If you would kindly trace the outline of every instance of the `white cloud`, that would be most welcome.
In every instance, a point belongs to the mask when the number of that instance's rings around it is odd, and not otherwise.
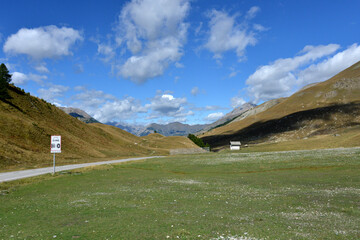
[[[142,119],[144,120],[157,119],[157,121],[186,121],[186,117],[194,114],[193,112],[187,109],[187,102],[186,98],[176,98],[169,92],[158,91],[154,97],[149,99],[150,103],[142,105],[140,101],[130,96],[127,96],[122,99],[117,98],[110,94],[107,94],[102,91],[96,90],[90,90],[83,86],[78,86],[73,89],[79,93],[72,97],[71,106],[82,109],[99,121],[103,122],[118,121],[126,121],[132,119]],[[145,114],[147,116],[141,116]]]
[[[257,6],[254,6],[250,8],[247,13],[245,17],[245,18],[249,19],[253,19],[260,10],[261,9]]]
[[[246,102],[243,98],[239,97],[234,97],[232,98],[231,99],[231,107],[234,108],[238,107],[246,103]]]
[[[196,86],[192,88],[191,93],[194,97],[195,96],[199,93],[199,88]]]
[[[184,21],[190,8],[189,0],[133,0],[124,6],[120,14],[119,19],[118,34],[116,38],[119,42],[124,43],[132,55],[122,65],[118,66],[118,74],[137,83],[142,83],[151,78],[161,76],[170,64],[178,62],[183,54],[182,49],[184,43],[186,39],[187,28],[188,26]]]
[[[214,53],[214,58],[218,59],[222,57],[222,53],[231,50],[235,50],[240,61],[243,58],[244,52],[247,46],[256,44],[257,40],[254,33],[248,30],[247,24],[245,22],[239,23],[236,22],[236,16],[229,16],[226,12],[222,11],[213,10],[210,14],[210,35],[204,47]],[[255,7],[251,8],[246,16],[246,19],[250,19],[254,17],[259,8]]]
[[[36,70],[41,73],[49,73],[49,70],[47,68],[45,63],[40,63],[42,64],[39,64],[35,66],[35,70]]]
[[[101,60],[105,62],[109,62],[114,59],[115,55],[116,55],[115,48],[108,44],[98,43],[98,47],[97,51],[99,55],[103,55],[104,56]]]
[[[72,106],[82,109],[95,118],[101,122],[117,121],[121,121],[130,119],[135,117],[139,113],[143,113],[147,112],[147,109],[141,105],[140,101],[137,100],[132,97],[126,97],[122,99],[119,99],[114,96],[110,94],[107,94],[102,91],[96,90],[90,90],[82,86],[78,86],[73,89],[80,92],[73,97]]]
[[[201,33],[203,25],[203,22],[200,22],[198,26],[199,27],[196,27],[194,31],[195,31],[195,36],[197,36]]]
[[[61,105],[61,103],[62,101],[57,98],[62,97],[63,97],[65,93],[69,90],[69,87],[61,85],[53,85],[51,84],[49,88],[45,89],[46,88],[41,88],[37,91],[39,95],[39,97],[49,102],[53,103],[57,103],[57,105]]]
[[[149,51],[143,55],[130,57],[124,64],[119,67],[119,73],[123,78],[128,78],[137,83],[142,83],[151,78],[157,77],[162,75],[171,62],[175,62],[179,60],[182,54],[180,51],[180,46],[178,40],[174,38],[170,38],[168,39],[164,39],[164,42],[159,41],[155,42],[153,47]]]
[[[72,55],[72,52],[70,50],[71,46],[76,43],[74,42],[84,40],[81,34],[79,31],[72,28],[63,27],[59,28],[53,25],[48,26],[30,29],[26,28],[20,29],[17,33],[12,35],[8,37],[4,45],[3,49],[5,53],[14,54],[24,54],[35,59],[52,58],[58,58],[62,56]]]
[[[115,121],[127,120],[133,117],[138,113],[141,113],[146,112],[145,108],[140,105],[140,103],[133,98],[131,97],[127,97],[127,98],[115,100],[116,101],[108,101],[93,113],[95,119],[99,120],[101,122],[107,122],[117,120]]]
[[[297,84],[300,86],[304,86],[311,83],[323,81],[328,79],[360,60],[360,45],[354,44],[349,47],[343,51],[336,54],[332,57],[325,60],[319,63],[310,65],[309,67],[299,72],[297,80]]]
[[[229,108],[213,105],[207,105],[209,106],[201,107],[192,106],[191,109],[197,112],[204,111],[208,111],[206,112],[213,111],[211,112],[215,111],[224,110],[229,110]]]
[[[44,80],[46,80],[48,77],[46,75],[42,75],[34,74],[30,73],[28,76],[30,80],[31,80],[39,84],[43,84]]]
[[[236,68],[232,67],[230,68],[231,72],[228,77],[231,78],[238,76],[236,75],[241,71],[234,69]]]
[[[263,26],[260,24],[253,24],[254,31],[255,30],[260,32],[269,30],[270,29]]]
[[[155,97],[150,99],[150,104],[146,104],[145,107],[151,111],[150,115],[149,115],[148,119],[153,119],[160,118],[164,120],[164,118],[171,118],[171,121],[186,121],[186,117],[195,114],[186,108],[187,102],[187,98],[176,98],[169,93],[163,93],[160,91],[158,91]]]
[[[268,65],[262,66],[256,70],[256,72],[249,76],[245,83],[248,85],[248,93],[255,103],[272,99],[286,96],[293,92],[293,88],[296,84],[298,73],[301,67],[305,66],[315,61],[332,54],[338,50],[340,46],[336,44],[328,44],[330,45],[311,46],[307,46],[301,51],[299,55],[292,58],[279,59]]]
[[[29,79],[28,76],[23,73],[17,72],[13,72],[12,75],[12,81],[10,81],[16,85],[22,85],[26,83]]]
[[[36,82],[40,84],[43,84],[43,80],[46,80],[47,78],[48,77],[44,75],[40,75],[29,73],[31,74],[26,74],[18,72],[13,72],[12,75],[12,81],[10,81],[16,85],[23,85],[27,83],[28,81],[32,81]]]
[[[207,106],[206,105],[205,110],[209,111],[213,111],[221,109],[224,109],[224,107],[222,107],[213,105],[211,106]]]
[[[75,104],[81,108],[90,112],[90,111],[94,111],[107,101],[115,101],[116,99],[115,97],[109,94],[104,93],[103,91],[97,90],[88,90],[86,87],[80,86],[74,88],[74,90],[79,91],[81,92],[77,94],[73,97]]]
[[[169,94],[164,94],[158,93],[154,98],[150,99],[151,103],[146,105],[147,108],[149,108],[158,113],[165,116],[174,116],[184,110],[183,105],[187,103],[187,102],[186,98],[176,98]]]
[[[212,113],[208,115],[205,119],[207,121],[215,121],[219,119],[225,115],[221,112],[215,112],[217,113]]]

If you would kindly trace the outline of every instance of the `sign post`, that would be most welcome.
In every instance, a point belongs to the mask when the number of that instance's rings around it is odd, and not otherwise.
[[[61,153],[61,136],[57,135],[55,136],[51,136],[51,153],[55,154],[53,155],[53,176],[55,173],[55,155],[57,153]]]

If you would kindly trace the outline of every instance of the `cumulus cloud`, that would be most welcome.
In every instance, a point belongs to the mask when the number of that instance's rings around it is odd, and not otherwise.
[[[78,93],[73,96],[71,100],[71,105],[84,110],[96,119],[102,122],[119,121],[125,121],[139,118],[144,120],[155,119],[158,121],[170,120],[171,122],[176,121],[186,121],[186,117],[194,114],[192,111],[187,109],[187,98],[176,98],[169,92],[158,91],[153,98],[148,99],[150,103],[143,105],[139,100],[129,96],[120,99],[110,94],[107,94],[99,90],[92,90],[82,86],[78,86],[73,89],[78,92]]]
[[[167,116],[173,116],[179,113],[183,110],[183,105],[187,103],[187,102],[186,98],[174,98],[173,95],[169,94],[159,94],[155,96],[155,97],[151,99],[151,103],[146,105],[146,107],[162,115]]]
[[[122,65],[118,66],[118,74],[137,83],[142,83],[151,78],[161,76],[170,64],[178,62],[183,54],[182,48],[186,38],[188,24],[184,22],[186,16],[190,8],[189,0],[133,0],[124,6],[119,16],[119,23],[117,37],[119,43],[125,44],[127,49],[132,54]]]
[[[187,98],[175,98],[172,94],[168,93],[163,93],[160,91],[158,91],[155,97],[150,99],[150,104],[146,104],[145,107],[151,111],[150,118],[152,119],[164,117],[170,118],[174,121],[185,121],[187,116],[193,115],[194,113],[186,108],[187,102]]]
[[[127,120],[134,117],[139,113],[143,113],[147,112],[147,109],[141,105],[140,101],[139,101],[132,97],[124,97],[123,99],[119,99],[114,96],[110,94],[107,94],[102,91],[96,90],[90,90],[85,87],[81,86],[77,86],[74,90],[79,92],[73,98],[72,104],[73,106],[84,110],[93,117],[101,122],[120,121]]]
[[[219,119],[225,115],[221,112],[215,112],[217,113],[212,113],[208,115],[205,119],[207,121],[211,121],[209,122],[214,121],[215,121]]]
[[[360,60],[360,47],[356,43],[344,50],[336,54],[332,57],[325,60],[319,63],[311,65],[297,74],[297,84],[300,86],[304,86],[311,83],[323,81],[328,79]]]
[[[71,46],[75,44],[75,42],[83,40],[82,34],[79,31],[72,28],[64,27],[59,28],[53,25],[48,26],[30,29],[26,28],[22,28],[16,33],[8,37],[4,45],[3,49],[5,53],[14,54],[24,54],[30,57],[35,59],[54,58],[58,58],[64,56],[72,55],[72,52],[70,50]]]
[[[138,113],[142,113],[147,111],[146,110],[145,108],[141,106],[140,102],[135,99],[131,97],[127,97],[123,99],[118,99],[114,101],[106,101],[94,114],[94,118],[97,119],[102,122],[107,122],[117,120],[115,121],[127,120],[133,117]]]
[[[31,74],[26,74],[19,72],[13,72],[12,75],[12,81],[10,81],[16,85],[23,85],[27,83],[28,81],[32,81],[36,82],[40,84],[43,84],[43,81],[47,79],[47,76],[43,75],[39,75],[30,73]]]
[[[13,72],[12,75],[12,81],[10,81],[16,85],[22,85],[26,83],[29,79],[28,76],[23,73],[17,72]]]
[[[245,22],[238,23],[236,20],[236,15],[230,16],[227,12],[223,11],[212,10],[209,15],[210,19],[209,25],[210,29],[209,37],[205,45],[205,47],[213,53],[216,59],[222,58],[222,54],[227,51],[234,49],[240,61],[243,58],[245,50],[247,46],[255,45],[257,41],[254,32],[248,29],[248,24]],[[252,19],[261,8],[256,7],[252,7],[248,12],[245,17],[245,21]]]
[[[336,44],[328,44],[330,45],[307,46],[296,56],[292,58],[279,59],[268,65],[262,66],[256,70],[253,74],[249,76],[245,83],[248,85],[248,93],[255,103],[272,99],[286,96],[293,92],[293,88],[298,81],[299,72],[303,68],[316,61],[332,54],[338,50],[340,46]],[[314,82],[315,78],[312,80],[306,80],[306,82]],[[302,75],[306,75],[304,71]],[[300,81],[305,82],[305,79]],[[319,79],[315,80],[319,82]]]

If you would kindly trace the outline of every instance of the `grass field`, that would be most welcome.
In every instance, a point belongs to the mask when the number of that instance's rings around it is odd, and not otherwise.
[[[0,239],[248,239],[360,239],[360,148],[350,149],[320,150],[288,152],[254,153],[228,152],[197,155],[176,156],[75,171],[70,173],[59,174],[55,177],[47,176],[1,184],[0,207]]]

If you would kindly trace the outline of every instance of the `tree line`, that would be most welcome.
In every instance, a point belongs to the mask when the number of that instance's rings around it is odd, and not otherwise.
[[[210,148],[210,146],[207,142],[206,145],[201,138],[199,138],[196,136],[192,134],[190,134],[189,133],[188,138],[192,141],[197,145],[200,147],[206,147]]]

